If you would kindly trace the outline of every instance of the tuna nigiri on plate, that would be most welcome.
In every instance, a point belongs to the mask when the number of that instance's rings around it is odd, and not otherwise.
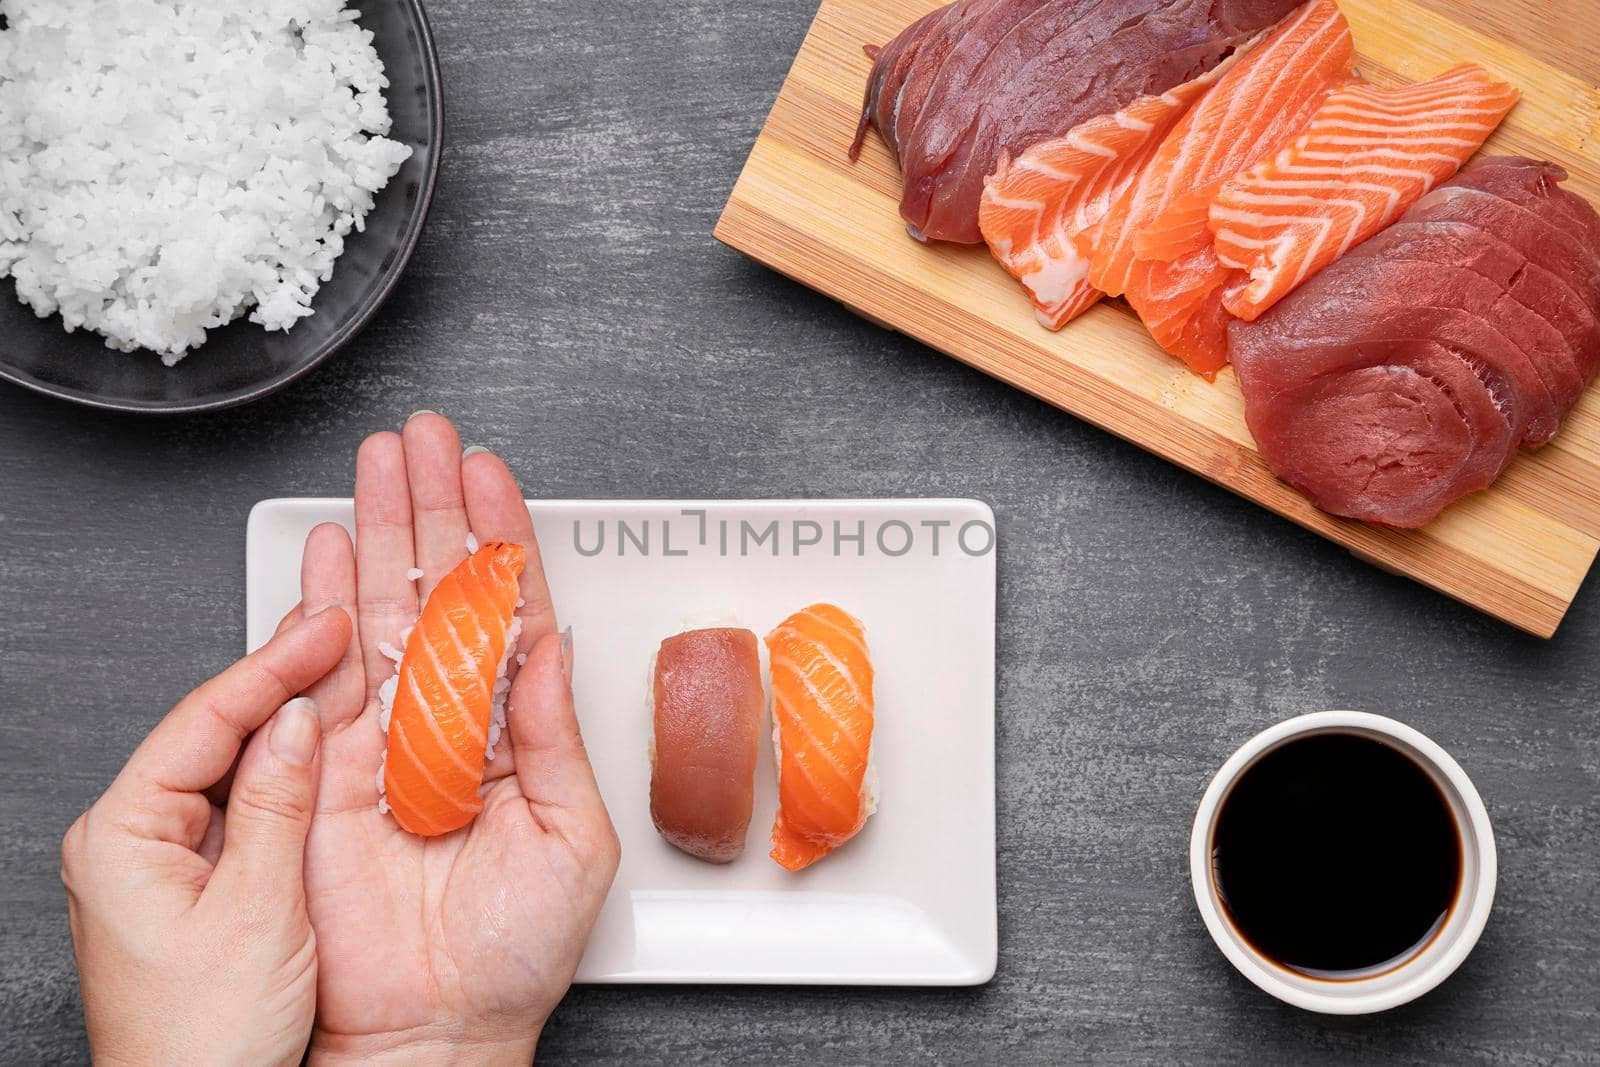
[[[572,688],[584,746],[621,843],[621,865],[576,974],[585,983],[749,983],[928,986],[981,984],[994,973],[998,951],[995,866],[995,531],[993,511],[974,500],[606,501],[530,502],[539,555],[561,627],[573,629]],[[295,602],[304,537],[318,522],[353,522],[347,499],[264,502],[253,511],[247,543],[249,640],[258,647]],[[447,823],[468,818],[486,738],[476,724],[492,720],[498,648],[509,647],[510,561],[486,543],[474,565],[496,593],[472,598],[490,640],[461,664],[479,697],[456,752],[468,764],[451,775]],[[398,743],[431,731],[398,683],[388,745],[389,801],[401,815]],[[423,586],[440,579],[401,655],[422,662],[448,603],[450,583],[430,570]],[[765,690],[768,683],[806,717],[779,770]],[[781,799],[784,846],[813,861],[793,872],[770,856]],[[822,602],[842,609],[793,628],[782,625],[799,609]],[[883,803],[867,816],[872,773],[856,756],[863,750],[876,773]],[[847,770],[842,781],[818,765],[793,769],[826,753]],[[828,696],[813,709],[808,684]]]
[[[379,773],[380,810],[390,810],[400,827],[423,836],[437,836],[466,826],[484,806],[479,795],[485,764],[504,725],[504,705],[509,685],[506,672],[516,648],[521,622],[514,614],[520,597],[518,579],[525,565],[525,552],[521,545],[493,542],[478,549],[440,581],[424,603],[419,619],[406,639],[395,676],[380,693],[388,745]]]
[[[711,863],[730,863],[743,853],[753,808],[755,777],[765,705],[759,649],[754,633],[746,629],[720,626],[688,630],[665,638],[655,653],[647,695],[652,723],[650,742],[650,813],[663,839],[684,852]]]

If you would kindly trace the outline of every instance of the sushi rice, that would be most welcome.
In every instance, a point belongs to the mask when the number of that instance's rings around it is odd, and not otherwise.
[[[287,330],[309,314],[320,285],[330,278],[350,232],[362,230],[375,198],[413,151],[392,139],[383,64],[346,0],[0,0],[8,28],[0,32],[0,278],[14,278],[18,297],[41,317],[59,314],[65,329],[99,331],[113,350],[154,350],[169,367],[206,340],[206,332],[245,315],[269,331]]]

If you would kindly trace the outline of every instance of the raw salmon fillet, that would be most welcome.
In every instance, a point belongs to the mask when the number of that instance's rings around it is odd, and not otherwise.
[[[779,777],[779,810],[773,826],[771,857],[785,868],[796,872],[825,856],[855,835],[876,806],[869,774],[869,757],[874,725],[873,674],[862,623],[832,604],[818,603],[792,614],[764,639],[769,650]]]
[[[1302,134],[1280,152],[1227,182],[1211,205],[1208,216],[1218,258],[1226,266],[1246,271],[1249,277],[1226,291],[1223,302],[1232,315],[1252,322],[1307,279],[1394,221],[1405,209],[1451,175],[1480,147],[1516,102],[1519,92],[1475,64],[1464,64],[1426,82],[1389,90],[1358,83],[1331,94]]]
[[[1117,113],[1093,118],[1070,130],[1065,137],[1031,146],[1014,160],[1002,154],[995,173],[987,178],[979,210],[979,227],[995,259],[1028,290],[1041,325],[1057,330],[1097,302],[1103,294],[1088,283],[1089,260],[1077,247],[1074,238],[1097,223],[1135,180],[1167,134],[1201,94],[1233,64],[1232,57],[1208,73],[1161,94],[1142,96]]]
[[[1348,25],[1332,0],[1311,0],[1290,16],[1211,87],[1164,139],[1139,177],[1114,203],[1103,220],[1076,239],[1090,261],[1089,283],[1109,295],[1125,295],[1160,344],[1209,378],[1227,362],[1227,315],[1221,299],[1233,273],[1214,254],[1209,226],[1209,204],[1225,182],[1284,145],[1303,129],[1331,91],[1351,80],[1354,48]]]
[[[519,594],[518,579],[525,565],[525,550],[518,544],[490,542],[448,573],[429,595],[402,654],[387,730],[387,748],[381,773],[383,800],[403,830],[425,836],[438,836],[466,825],[483,808],[479,790],[494,728],[495,706],[504,693],[503,676],[521,625],[515,614]]]

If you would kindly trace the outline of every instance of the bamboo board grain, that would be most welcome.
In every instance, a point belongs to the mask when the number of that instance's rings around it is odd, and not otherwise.
[[[1492,489],[1464,498],[1422,531],[1389,530],[1326,516],[1273,476],[1259,458],[1245,424],[1241,396],[1230,371],[1207,384],[1160,351],[1122,302],[1105,302],[1055,335],[1037,326],[1024,294],[982,249],[910,241],[898,216],[899,181],[895,162],[876,135],[853,166],[846,157],[870,66],[861,45],[886,42],[938,0],[824,0],[715,229],[716,239],[858,311],[1116,434],[1329,538],[1381,567],[1406,575],[1529,632],[1548,637],[1556,631],[1600,549],[1600,398],[1590,389],[1557,439],[1537,454],[1519,456]],[[1383,84],[1427,77],[1461,60],[1476,60],[1520,86],[1524,98],[1485,149],[1555,159],[1572,173],[1568,188],[1600,201],[1600,92],[1571,73],[1436,10],[1413,0],[1343,0],[1366,76]]]

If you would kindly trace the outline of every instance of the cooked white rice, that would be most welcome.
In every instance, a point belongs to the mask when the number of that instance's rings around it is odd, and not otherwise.
[[[312,312],[312,300],[380,191],[412,152],[384,135],[390,130],[382,63],[345,0],[0,0],[9,28],[0,34],[0,277],[14,277],[19,297],[43,317],[59,312],[66,330],[95,329],[117,350],[156,350],[169,366],[205,340],[205,332],[245,314],[268,330],[286,330]]]

